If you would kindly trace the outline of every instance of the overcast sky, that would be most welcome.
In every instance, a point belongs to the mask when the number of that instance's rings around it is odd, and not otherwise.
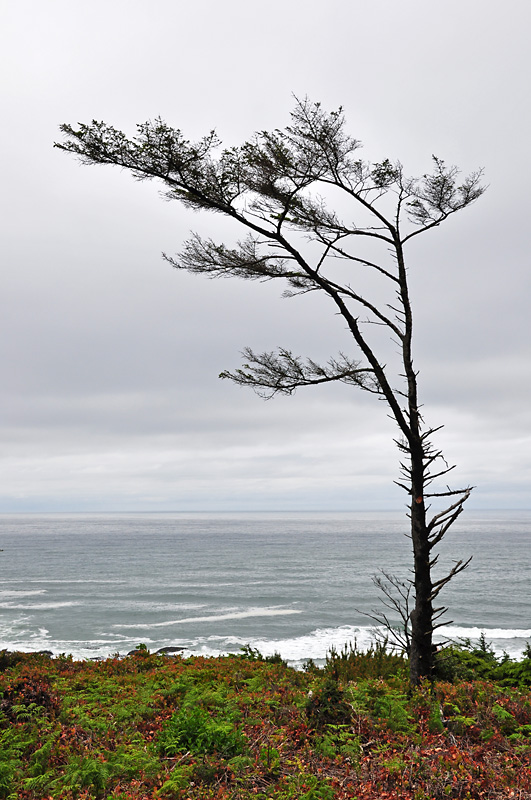
[[[65,510],[401,509],[407,497],[393,485],[399,459],[391,439],[396,433],[382,403],[349,387],[315,388],[268,402],[217,377],[222,369],[237,367],[245,344],[259,351],[282,346],[307,356],[335,355],[344,342],[342,326],[325,305],[311,298],[281,299],[280,285],[207,280],[173,270],[159,254],[177,252],[191,229],[220,240],[231,235],[222,218],[196,214],[161,200],[156,183],[136,183],[127,173],[108,167],[87,167],[52,146],[60,124],[103,120],[134,134],[134,125],[159,115],[193,139],[215,128],[224,141],[235,146],[259,130],[287,125],[294,95],[321,101],[326,108],[344,107],[351,134],[364,142],[366,159],[399,158],[410,175],[428,171],[432,152],[468,172],[483,166],[489,190],[477,203],[410,245],[409,266],[415,314],[415,355],[426,422],[446,425],[437,440],[456,469],[456,483],[477,485],[469,504],[477,508],[531,508],[530,237],[530,5],[522,0],[447,0],[443,4],[416,0],[270,0],[265,4],[246,0],[91,0],[3,0],[0,50],[2,61],[2,229],[0,511]]]

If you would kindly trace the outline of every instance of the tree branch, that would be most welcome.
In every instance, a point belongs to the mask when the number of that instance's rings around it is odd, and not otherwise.
[[[373,393],[381,394],[372,369],[368,368],[360,368],[359,363],[351,360],[341,353],[339,359],[330,359],[326,366],[321,366],[312,360],[294,356],[290,351],[281,348],[276,352],[255,353],[248,347],[241,353],[248,362],[234,372],[224,371],[218,376],[223,379],[229,379],[238,384],[250,387],[267,400],[277,394],[291,395],[299,387],[337,381],[356,386]]]
[[[432,583],[432,591],[430,597],[430,601],[433,601],[438,595],[443,587],[458,574],[468,568],[473,558],[469,557],[466,561],[460,560],[455,562],[454,566],[450,571],[447,576]]]

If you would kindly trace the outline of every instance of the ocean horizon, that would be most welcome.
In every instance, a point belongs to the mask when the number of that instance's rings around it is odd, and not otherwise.
[[[127,653],[141,643],[153,651],[165,647],[181,647],[183,654],[215,655],[238,651],[246,644],[269,656],[276,652],[296,667],[309,657],[322,664],[329,649],[355,643],[361,650],[371,646],[375,626],[364,614],[383,607],[371,577],[383,569],[407,581],[412,559],[405,511],[307,512],[283,511],[255,512],[190,512],[35,512],[0,514],[0,542],[3,580],[0,592],[0,649],[71,654],[75,659],[98,658]],[[449,570],[455,560],[473,556],[471,567],[447,586],[439,598],[449,609],[444,627],[438,630],[437,640],[477,640],[483,633],[497,651],[518,659],[531,638],[529,587],[531,572],[531,510],[465,511],[440,545],[440,575]]]

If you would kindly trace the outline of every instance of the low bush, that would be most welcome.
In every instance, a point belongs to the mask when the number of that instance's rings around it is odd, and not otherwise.
[[[306,712],[311,727],[320,730],[330,725],[339,725],[351,722],[352,718],[352,710],[345,698],[344,693],[337,681],[331,675],[326,675],[323,682],[310,691],[306,706]]]
[[[527,644],[520,661],[512,660],[506,653],[499,658],[483,633],[476,643],[469,640],[462,640],[460,644],[452,644],[442,649],[437,653],[435,669],[436,677],[441,680],[460,681],[483,679],[489,680],[508,687],[531,687],[531,645]]]
[[[187,705],[175,713],[165,725],[158,738],[159,749],[167,756],[171,756],[188,751],[195,755],[217,754],[224,758],[230,758],[243,753],[245,749],[246,741],[244,734],[237,728],[232,719],[222,716],[211,716],[209,712],[199,706]]]
[[[299,672],[256,655],[215,658],[162,658],[143,649],[124,659],[113,658],[100,662],[75,662],[66,656],[52,659],[42,657],[15,659],[0,674],[0,795],[1,800],[237,800],[383,800],[414,800],[450,797],[478,800],[531,796],[531,691],[527,685],[508,686],[485,679],[435,681],[410,692],[402,661],[380,650],[367,657],[348,649],[331,656],[325,668]],[[505,663],[484,648],[474,657],[496,669]],[[472,665],[467,654],[458,664]]]
[[[344,682],[370,678],[387,678],[407,675],[408,669],[408,661],[404,655],[388,649],[385,643],[376,642],[366,651],[359,651],[355,641],[354,646],[350,643],[345,645],[342,650],[338,652],[333,648],[327,653],[325,671],[336,679]]]

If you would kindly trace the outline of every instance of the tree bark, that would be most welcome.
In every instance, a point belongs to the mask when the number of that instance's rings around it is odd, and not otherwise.
[[[413,548],[414,564],[415,604],[411,616],[410,678],[412,685],[418,685],[422,678],[431,678],[433,668],[432,629],[433,621],[432,588],[430,557],[430,547],[426,522],[426,511],[423,495],[414,492],[410,508],[411,514],[411,536]],[[413,483],[413,488],[418,490],[422,487]]]

